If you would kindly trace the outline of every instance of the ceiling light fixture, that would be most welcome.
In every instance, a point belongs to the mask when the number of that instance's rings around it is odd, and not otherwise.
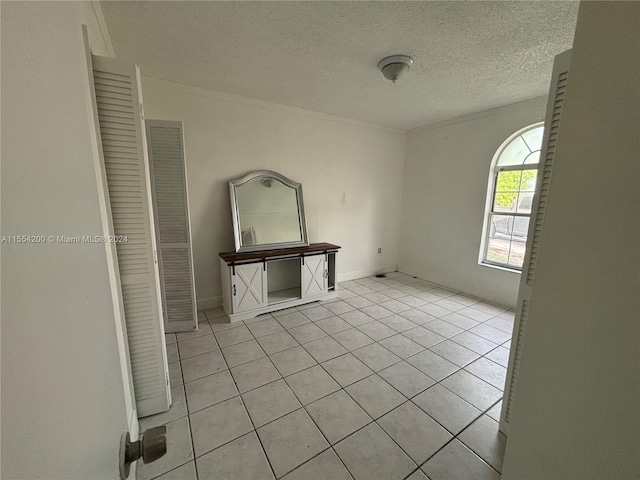
[[[378,67],[386,78],[390,80],[395,84],[397,80],[407,72],[414,63],[412,57],[405,55],[393,55],[382,59],[378,64]]]

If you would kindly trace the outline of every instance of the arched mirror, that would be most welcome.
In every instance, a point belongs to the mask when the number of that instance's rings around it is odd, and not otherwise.
[[[275,172],[265,170],[252,172],[244,176],[229,181],[235,240],[236,252],[247,252],[309,245],[307,236],[301,185]]]

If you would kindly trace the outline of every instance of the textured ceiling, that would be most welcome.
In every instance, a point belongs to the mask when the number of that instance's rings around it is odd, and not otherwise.
[[[577,12],[577,2],[521,1],[499,2],[390,2],[235,2],[125,2],[103,1],[101,5],[117,56],[137,63],[144,74],[185,84],[384,125],[408,129],[540,96],[547,92],[554,55],[571,47]],[[409,54],[416,61],[410,72],[395,85],[384,78],[377,68],[379,59],[392,54]]]

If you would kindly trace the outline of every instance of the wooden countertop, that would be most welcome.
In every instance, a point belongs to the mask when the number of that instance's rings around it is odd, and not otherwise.
[[[252,252],[245,252],[241,253],[233,252],[220,252],[218,256],[228,263],[241,262],[245,261],[266,259],[271,258],[295,256],[297,255],[301,256],[320,252],[331,251],[336,251],[340,249],[340,246],[328,243],[313,243],[308,246],[277,249]]]

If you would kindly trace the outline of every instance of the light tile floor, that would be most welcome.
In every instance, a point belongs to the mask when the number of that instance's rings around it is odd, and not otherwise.
[[[199,312],[199,332],[166,335],[173,400],[170,411],[140,420],[142,430],[158,425],[168,425],[168,453],[155,463],[138,465],[138,479],[300,479],[466,480],[499,479],[506,440],[497,430],[514,316],[511,311],[397,272],[382,278],[371,277],[341,283],[336,301],[309,304],[230,324],[220,308]]]

